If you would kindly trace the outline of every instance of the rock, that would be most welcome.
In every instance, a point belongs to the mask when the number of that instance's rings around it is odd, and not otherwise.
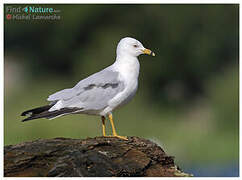
[[[64,138],[46,139],[40,139],[35,141],[27,142],[15,145],[9,145],[4,147],[4,176],[9,177],[104,177],[115,176],[117,177],[124,176],[192,176],[187,174],[178,169],[174,162],[174,157],[166,155],[162,148],[150,141],[139,137],[128,137],[127,141],[116,138],[96,137],[97,138],[77,139]]]

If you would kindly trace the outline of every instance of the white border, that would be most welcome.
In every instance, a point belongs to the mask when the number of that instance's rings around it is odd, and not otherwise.
[[[1,81],[0,95],[1,99],[0,104],[0,118],[1,122],[0,131],[2,135],[0,143],[1,143],[1,148],[0,153],[1,153],[0,157],[1,165],[0,167],[2,167],[0,171],[0,176],[3,177],[3,160],[4,152],[3,154],[4,138],[4,70],[3,72],[4,64],[4,54],[3,56],[4,48],[4,33],[3,23],[4,23],[3,19],[4,15],[3,8],[3,3],[1,3],[0,6],[0,31],[1,37],[0,37],[2,40],[0,46],[0,58],[1,56],[0,65],[0,83]]]
[[[240,11],[241,9],[239,5],[239,176],[241,176],[242,169],[241,164],[242,160],[241,153],[241,141],[242,143],[241,136],[242,135],[241,130],[242,126],[240,121],[241,119],[241,111],[242,113],[241,100],[242,100],[241,97],[241,86],[240,86],[242,81],[241,79],[242,75],[240,69],[241,71],[241,66],[242,66],[240,61],[241,49],[240,44],[241,46],[241,28],[240,26],[242,21],[241,19],[241,15]]]
[[[47,0],[49,1],[43,0],[28,0],[30,1],[22,0],[5,0],[4,3],[11,3],[18,4],[22,3],[31,4],[54,4],[52,3],[59,4],[95,4],[99,3],[110,4],[119,4],[123,3],[124,4],[130,4],[134,3],[141,4],[162,4],[160,3],[169,4],[178,4],[182,3],[189,4],[237,4],[241,1],[239,0],[202,0],[204,1],[198,0],[189,0],[185,1],[181,0],[171,0],[167,1],[161,0],[148,0],[150,1],[144,0],[108,0],[110,1],[104,0],[106,1],[100,0],[90,0],[86,1],[74,0],[69,1],[63,0]]]
[[[0,3],[0,25],[1,39],[4,40],[4,34],[3,30],[4,26],[4,19],[3,15],[4,13],[3,8],[3,4],[97,4],[95,3],[102,4],[134,4],[132,3],[139,4],[173,4],[227,4],[238,4],[241,2],[238,0],[233,0],[235,1],[227,0],[220,1],[218,0],[214,0],[198,1],[200,0],[192,1],[170,0],[170,1],[148,0],[150,1],[144,0],[127,0],[117,1],[119,0],[103,1],[91,0],[87,1],[73,0],[69,1],[63,0],[50,0],[46,1],[36,0],[5,0],[4,2]],[[1,162],[1,166],[0,177],[3,177],[3,162],[4,130],[3,126],[4,112],[4,58],[4,53],[3,55],[4,49],[4,41],[1,42],[0,49],[1,49],[0,54],[1,59],[0,64],[0,79],[1,85],[0,92],[1,96],[0,109],[0,114],[2,125],[0,130],[2,133],[1,144],[1,148],[0,152],[1,154],[0,158]],[[241,76],[241,71],[239,81],[240,85],[242,83]],[[33,179],[37,180],[44,179],[42,178],[35,178]],[[240,165],[240,170],[239,175],[241,171],[242,173],[242,168]],[[228,178],[231,179],[239,179],[236,177],[232,178]],[[240,105],[240,112],[242,111],[242,107]],[[205,179],[205,177],[198,177],[201,179]],[[241,22],[241,16],[239,14],[240,20],[240,24]],[[241,70],[241,64],[240,62],[239,67]],[[171,179],[166,177],[164,178],[161,179]],[[27,178],[16,178],[17,179],[25,179]],[[135,179],[141,179],[139,178],[132,178],[132,180]],[[240,122],[240,129],[241,129],[242,126]],[[242,132],[240,131],[240,137],[241,137]],[[242,141],[241,138],[240,139],[240,145]],[[97,179],[95,178],[87,178],[90,179]],[[66,179],[72,179],[70,178],[63,178]],[[185,178],[178,178],[181,179],[187,179]],[[219,178],[212,178],[215,179],[221,179]],[[240,98],[240,102],[241,100],[241,96],[239,96]],[[240,163],[241,161],[241,155],[240,157]],[[155,179],[153,178],[147,178],[150,179]],[[240,41],[241,43],[241,37],[240,39],[239,43]],[[131,179],[129,178],[124,178],[127,179]],[[241,90],[240,88],[240,92],[241,94]],[[11,178],[11,179],[15,179],[15,178]],[[28,179],[32,179],[32,178],[28,178]],[[241,118],[241,113],[240,116]]]

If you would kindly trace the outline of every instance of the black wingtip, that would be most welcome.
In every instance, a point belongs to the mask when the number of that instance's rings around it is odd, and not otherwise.
[[[21,116],[31,115],[34,114],[38,114],[50,109],[54,104],[50,104],[52,105],[47,105],[39,107],[25,111],[21,113]]]
[[[21,113],[21,116],[26,116],[27,114],[32,112],[34,110],[27,110],[29,111],[25,111]]]
[[[35,119],[37,118],[29,117],[20,121],[23,122]]]
[[[29,118],[28,118],[21,120],[21,122],[24,122],[29,120]]]
[[[23,113],[22,111],[21,116],[25,116],[26,115],[24,111]]]

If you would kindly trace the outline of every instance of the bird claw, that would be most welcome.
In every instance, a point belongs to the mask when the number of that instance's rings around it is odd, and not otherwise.
[[[115,135],[117,136],[112,136],[123,140],[128,140],[127,136],[121,136]]]

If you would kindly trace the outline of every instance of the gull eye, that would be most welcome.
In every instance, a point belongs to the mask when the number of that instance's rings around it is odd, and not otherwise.
[[[135,45],[132,46],[136,48],[139,46],[135,44]]]

